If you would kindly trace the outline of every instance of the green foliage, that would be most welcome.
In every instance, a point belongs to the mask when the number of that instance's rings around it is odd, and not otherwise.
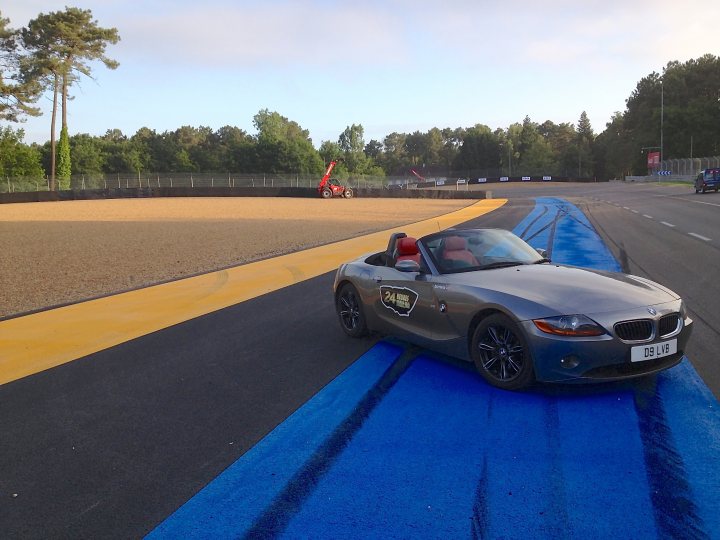
[[[597,177],[605,179],[620,178],[631,174],[635,155],[633,148],[634,144],[624,128],[624,119],[622,113],[616,112],[611,121],[607,123],[606,128],[596,139],[594,147],[595,173]]]
[[[331,161],[336,160],[341,157],[342,152],[338,143],[331,141],[323,141],[320,146],[319,153],[325,164],[329,164]]]
[[[40,110],[30,105],[40,97],[40,87],[35,80],[23,80],[20,73],[20,66],[24,56],[17,46],[18,31],[8,28],[9,21],[0,14],[0,120],[16,122],[21,120],[22,115],[39,116]]]
[[[255,160],[254,165],[257,171],[280,173],[294,172],[304,174],[321,174],[324,168],[323,160],[318,152],[313,146],[308,131],[303,129],[295,122],[289,120],[278,113],[263,109],[256,114],[253,122],[258,132],[255,145]]]
[[[382,155],[379,159],[379,163],[388,174],[403,174],[403,170],[409,163],[405,146],[406,135],[394,132],[385,137],[383,141],[384,151]]]
[[[370,177],[385,177],[386,175],[385,171],[380,166],[376,165],[371,165],[366,169],[365,176]]]
[[[519,132],[516,138],[517,142],[516,163],[513,169],[513,175],[536,175],[553,173],[557,168],[557,158],[548,140],[542,136],[538,125],[526,116]]]
[[[300,125],[295,122],[290,120],[276,112],[272,112],[267,109],[262,109],[254,116],[253,123],[258,132],[257,141],[266,141],[270,142],[283,141],[302,140],[310,142],[309,131],[302,129]]]
[[[338,162],[332,172],[332,178],[336,178],[343,181],[350,179],[350,173],[347,167],[344,162]]]
[[[375,160],[379,158],[383,151],[383,147],[382,143],[378,141],[373,139],[365,145],[364,152],[370,159]],[[322,146],[321,148],[321,156],[322,154]]]
[[[425,153],[425,135],[419,131],[415,131],[414,133],[408,134],[405,138],[405,153],[410,162],[413,166],[423,165],[423,157]]]
[[[556,169],[556,161],[550,145],[544,138],[538,137],[528,144],[524,152],[521,153],[518,169],[513,173],[516,175],[537,175],[551,173]]]
[[[371,166],[371,161],[364,152],[365,145],[364,138],[364,129],[362,125],[352,125],[347,127],[340,135],[338,139],[338,146],[342,153],[343,157],[343,164],[352,175],[360,175],[365,174],[367,169]]]
[[[0,177],[19,178],[30,180],[42,180],[43,176],[43,169],[41,165],[41,158],[39,150],[22,143],[24,134],[22,129],[14,130],[10,127],[0,128]]]
[[[576,158],[577,162],[577,176],[581,178],[592,177],[595,169],[594,164],[594,156],[593,149],[595,136],[589,120],[585,111],[583,111],[579,120],[576,140],[574,145],[568,147],[569,152],[565,153],[566,163],[571,159]]]
[[[442,140],[442,148],[440,151],[440,159],[448,172],[458,153],[464,137],[465,130],[461,128],[457,128],[453,129],[449,128],[445,128],[441,130]]]
[[[236,127],[230,126],[224,126],[215,133],[212,140],[216,148],[218,166],[217,171],[248,171],[252,169],[254,156],[253,155],[254,141],[246,132]]]
[[[556,124],[548,120],[538,126],[538,131],[543,138],[547,141],[555,158],[555,166],[547,170],[547,173],[555,176],[578,176],[578,156],[576,151],[578,135],[573,125],[568,123]]]
[[[71,165],[71,153],[70,144],[67,127],[62,127],[58,147],[57,175],[58,185],[59,189],[64,190],[70,189],[70,179],[72,170]]]
[[[486,125],[477,125],[466,131],[462,144],[453,164],[456,171],[463,176],[489,176],[498,174],[501,161],[501,145],[498,137]]]
[[[70,144],[72,160],[72,174],[94,175],[98,175],[102,174],[106,159],[103,151],[103,147],[100,140],[87,134],[79,134],[70,138]]]
[[[67,6],[64,11],[52,12],[48,14],[41,14],[31,21],[21,33],[24,45],[33,55],[25,69],[37,74],[48,73],[56,74],[70,82],[75,80],[76,74],[91,75],[90,62],[101,61],[108,69],[116,69],[119,63],[105,55],[106,45],[117,43],[120,39],[117,28],[101,28],[92,17],[92,11]]]
[[[640,150],[644,147],[660,147],[662,119],[663,159],[670,159],[691,157],[691,144],[693,156],[712,156],[720,154],[720,58],[708,54],[682,63],[676,61],[667,63],[662,75],[654,72],[641,79],[628,97],[626,110],[618,117],[614,117],[600,137],[601,142],[595,150],[595,159],[598,163],[598,171],[601,177],[616,177],[628,173],[643,174],[647,172],[647,153]]]
[[[578,126],[577,130],[578,138],[588,142],[592,142],[595,137],[591,124],[585,111],[583,111],[578,122]]]

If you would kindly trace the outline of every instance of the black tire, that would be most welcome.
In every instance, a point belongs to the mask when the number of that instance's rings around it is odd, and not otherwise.
[[[346,283],[340,289],[336,297],[336,310],[340,324],[344,332],[349,336],[355,338],[359,338],[368,334],[368,330],[360,296],[356,288],[351,283]]]
[[[471,356],[480,375],[490,384],[501,389],[514,390],[525,388],[534,382],[534,371],[532,358],[525,338],[518,325],[506,315],[498,313],[488,316],[479,323],[473,334],[471,345]]]
[[[324,199],[328,199],[332,197],[332,193],[330,189],[328,188],[323,188],[321,191],[321,197]]]
[[[354,195],[353,190],[350,188],[345,188],[343,195],[346,198],[352,198]]]

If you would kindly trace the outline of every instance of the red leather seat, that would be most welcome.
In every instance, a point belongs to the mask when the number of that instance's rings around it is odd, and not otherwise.
[[[397,252],[396,263],[405,260],[412,260],[420,264],[420,256],[416,241],[416,239],[411,237],[406,237],[398,239],[396,246]]]
[[[449,260],[453,260],[465,262],[473,266],[477,266],[479,264],[477,260],[467,248],[466,238],[458,236],[453,236],[445,238],[444,247],[442,258]]]

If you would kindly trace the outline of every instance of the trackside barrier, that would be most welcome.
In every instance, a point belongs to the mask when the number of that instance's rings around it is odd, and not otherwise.
[[[188,187],[168,188],[154,188],[120,188],[89,190],[46,191],[7,193],[0,193],[0,203],[12,203],[103,199],[169,197],[274,197],[319,198],[316,188],[294,188],[290,187],[270,188],[244,188],[240,187],[230,188],[192,188]],[[492,192],[484,191],[459,192],[430,189],[406,189],[398,190],[361,188],[355,190],[356,196],[364,198],[460,199],[477,199],[492,198]]]
[[[417,188],[429,188],[443,186],[455,186],[458,190],[460,185],[472,185],[498,183],[541,183],[545,182],[584,183],[609,182],[609,180],[602,180],[594,178],[586,178],[560,177],[544,175],[545,176],[522,176],[510,177],[506,176],[496,177],[479,177],[467,179],[463,178],[453,179],[445,179],[417,183]]]
[[[687,175],[665,174],[662,175],[656,174],[655,175],[643,176],[628,176],[624,177],[624,182],[676,182],[693,183],[696,175]],[[668,173],[671,171],[663,171]]]

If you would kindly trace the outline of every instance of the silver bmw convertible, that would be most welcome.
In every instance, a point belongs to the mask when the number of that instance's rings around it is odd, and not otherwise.
[[[399,231],[391,235],[386,250],[339,266],[334,282],[335,304],[341,327],[350,337],[361,337],[372,331],[397,337],[435,351],[473,362],[481,375],[493,386],[511,390],[524,388],[536,381],[556,382],[617,380],[651,374],[680,363],[693,327],[680,297],[669,289],[642,277],[555,264],[514,234],[502,229],[445,230],[416,240]]]

